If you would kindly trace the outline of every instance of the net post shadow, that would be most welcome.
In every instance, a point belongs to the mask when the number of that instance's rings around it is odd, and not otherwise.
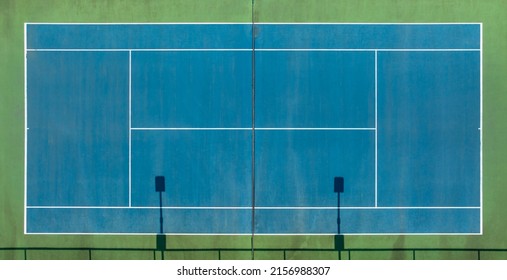
[[[337,221],[336,219],[337,225],[337,233],[334,237],[334,249],[338,251],[338,257],[341,261],[341,253],[344,249],[344,236],[342,235],[340,209],[341,211],[341,199],[340,194],[344,192],[344,178],[342,177],[334,177],[334,192],[337,193]]]
[[[156,236],[156,251],[160,251],[162,260],[164,260],[164,254],[166,247],[166,236],[164,233],[163,227],[164,223],[163,219],[162,196],[162,192],[165,192],[165,177],[163,176],[156,176],[155,179],[155,191],[159,193],[159,220],[160,226],[159,231]]]

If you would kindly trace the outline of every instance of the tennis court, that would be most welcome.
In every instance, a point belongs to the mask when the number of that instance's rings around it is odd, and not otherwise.
[[[481,24],[91,24],[29,24],[25,25],[26,103],[25,232],[35,234],[284,234],[482,234],[482,28]],[[164,176],[164,191],[155,191],[155,176]]]

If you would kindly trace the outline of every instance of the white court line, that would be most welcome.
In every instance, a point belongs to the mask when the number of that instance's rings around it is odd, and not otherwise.
[[[375,160],[375,172],[374,176],[375,194],[375,207],[379,206],[378,205],[378,51],[375,51],[375,68],[374,72],[375,88],[375,122],[375,156],[374,154]]]
[[[471,206],[422,206],[418,207],[416,206],[412,207],[408,206],[407,207],[401,206],[390,206],[382,207],[374,206],[354,207],[350,206],[350,207],[344,206],[346,207],[328,206],[330,207],[323,206],[325,207],[310,207],[312,206],[306,207],[301,207],[295,206],[297,207],[256,207],[256,209],[267,210],[339,210],[337,209],[344,210],[434,210],[457,209],[478,209],[481,207]]]
[[[458,25],[481,25],[481,22],[409,22],[340,22],[255,22],[255,25],[338,25],[389,25]],[[26,22],[25,25],[250,25],[254,25],[249,21],[247,22],[136,22],[138,23],[130,22],[85,22],[81,23],[73,22],[61,22],[57,23],[53,22]]]
[[[480,27],[480,84],[480,132],[479,130],[480,136],[480,204],[481,208],[480,215],[480,229],[481,235],[483,232],[483,25],[481,22]]]
[[[317,128],[319,127],[311,128],[270,128],[256,127],[255,130],[323,130],[350,131],[373,131],[376,129],[374,128],[364,128],[358,127],[342,128],[338,127],[334,128]]]
[[[441,210],[480,209],[480,207],[472,206],[432,206],[410,207],[395,207],[397,206],[387,207],[368,206],[360,207],[348,207],[326,206],[256,206],[255,210],[339,210],[337,209],[344,210]],[[195,206],[165,206],[161,207],[153,206],[28,206],[27,209],[125,209],[154,210],[160,209],[177,210],[252,210],[252,206],[201,206],[203,207]]]
[[[28,158],[27,153],[27,146],[28,122],[27,115],[28,117],[27,108],[27,51],[27,26],[25,22],[24,27],[24,111],[25,109],[24,116],[25,117],[24,124],[25,129],[24,134],[24,234],[28,233],[27,232],[27,162]]]
[[[202,49],[194,48],[119,48],[39,48],[35,49],[26,49],[30,52],[125,52],[129,51],[140,52],[250,52],[254,51],[253,49],[243,48],[200,48]],[[264,49],[260,48],[255,50],[255,52],[372,52],[376,51],[383,52],[480,52],[480,49],[422,49],[418,48],[412,49],[403,48],[405,49],[381,48],[266,48]]]
[[[394,236],[392,235],[401,236],[433,236],[435,235],[450,236],[481,235],[482,234],[476,232],[464,233],[442,233],[438,232],[424,233],[404,233],[390,232],[388,233],[340,233],[340,235],[349,236]],[[105,236],[114,235],[137,236],[150,236],[159,235],[160,233],[151,232],[139,233],[117,232],[113,233],[95,232],[74,233],[56,232],[38,232],[36,233],[27,233],[27,235],[107,235]],[[211,232],[205,233],[168,233],[164,232],[164,235],[171,236],[251,236],[251,233],[215,233]],[[257,233],[254,235],[269,236],[336,236],[337,232],[331,232],[327,233]]]
[[[248,131],[255,130],[324,130],[347,131],[375,131],[375,128],[353,128],[355,127],[347,128],[268,128],[256,127],[254,128],[250,127],[228,128],[219,128],[215,127],[205,128],[168,128],[170,127],[148,128],[134,127],[130,130],[141,131],[160,131],[169,130],[173,131],[182,130],[250,130]]]
[[[37,49],[29,49],[26,51],[37,52],[125,52],[129,51],[138,52],[191,52],[214,52],[212,51],[221,52],[252,52],[252,49],[236,48],[203,48],[199,49],[193,48],[39,48]]]
[[[481,24],[478,22],[458,22],[460,23],[454,22],[426,22],[428,23],[422,22],[414,23],[412,22],[408,23],[398,22],[400,23],[392,22],[386,22],[388,23],[380,22],[346,22],[342,23],[338,22],[256,22],[255,25],[474,25]]]
[[[140,22],[136,23],[132,22],[119,22],[115,23],[107,22],[98,22],[94,23],[90,22],[81,23],[71,22],[61,22],[57,23],[53,22],[28,22],[24,24],[33,25],[252,25],[252,22]]]
[[[252,25],[251,20],[246,22],[136,22],[138,23],[130,22],[85,22],[81,23],[73,22],[27,22],[24,24],[33,25]],[[479,22],[409,22],[405,23],[401,22],[255,22],[255,25],[477,25],[482,24]]]
[[[479,49],[472,48],[468,49],[462,49],[456,48],[458,49],[376,49],[376,51],[383,52],[431,52],[478,52],[481,50]]]
[[[179,128],[159,127],[148,127],[144,128],[138,127],[132,127],[131,130],[138,131],[150,131],[179,130],[252,130],[252,128],[250,127],[227,128],[212,127],[208,128],[189,128],[185,127]]]
[[[129,111],[129,117],[128,122],[129,130],[128,135],[129,133],[129,161],[128,165],[129,167],[128,172],[129,176],[128,181],[129,206],[131,206],[132,196],[132,186],[131,182],[132,174],[132,129],[131,131],[132,123],[132,115],[131,104],[132,106],[131,98],[132,78],[131,80],[132,64],[132,53],[133,52],[129,51],[129,57],[128,76],[129,74],[128,81],[128,87],[129,87],[128,91],[129,97],[128,96],[129,103],[128,101]]]
[[[408,48],[402,48],[398,49],[394,48],[336,48],[268,48],[263,49],[261,48],[254,51],[263,52],[275,52],[279,51],[290,52],[320,52],[318,51],[325,52],[373,52],[377,51],[382,52],[471,52],[480,51],[480,49],[462,49],[458,48],[454,49],[438,49],[430,48],[432,49],[416,48],[412,49]]]

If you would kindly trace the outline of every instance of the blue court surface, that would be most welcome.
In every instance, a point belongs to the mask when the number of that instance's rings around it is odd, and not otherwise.
[[[25,232],[31,234],[456,234],[482,234],[482,101],[482,24],[86,24],[29,24],[25,25],[26,79],[26,191]]]

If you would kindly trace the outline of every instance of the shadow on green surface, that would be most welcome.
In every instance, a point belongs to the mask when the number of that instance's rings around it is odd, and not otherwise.
[[[250,256],[251,248],[206,248],[166,249],[166,235],[157,235],[157,248],[99,248],[81,247],[67,248],[33,247],[12,247],[0,248],[0,255],[4,256],[3,259],[22,259],[26,260],[37,259],[85,259],[92,260],[105,258],[98,256],[106,254],[111,257],[107,259],[124,259],[125,254],[129,255],[128,259],[148,259],[159,260],[164,259],[164,254],[170,255],[190,256],[178,259],[212,259],[219,260],[232,258],[222,258],[227,254]],[[289,255],[302,254],[308,259],[312,259],[312,253],[316,257],[323,253],[334,253],[337,260],[344,259],[348,260],[361,259],[398,259],[388,257],[402,254],[408,257],[401,259],[471,259],[475,260],[488,259],[507,259],[507,249],[460,248],[365,248],[336,248],[332,249],[312,248],[297,249],[293,248],[264,248],[262,249],[254,249],[255,253],[278,253],[284,258],[272,258],[282,260],[293,259]],[[342,244],[341,236],[334,241]],[[341,254],[346,255],[343,259]],[[246,259],[241,257],[237,259]]]

